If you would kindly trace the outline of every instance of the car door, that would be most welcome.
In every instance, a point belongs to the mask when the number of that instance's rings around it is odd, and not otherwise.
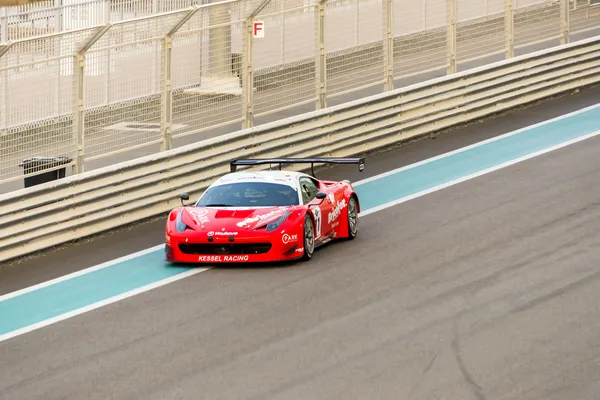
[[[315,217],[315,239],[319,239],[321,236],[328,235],[330,231],[329,224],[325,223],[327,216],[331,212],[332,206],[331,200],[329,196],[322,201],[314,199],[319,191],[320,191],[319,182],[315,179],[308,177],[302,177],[299,179],[300,191],[302,196],[303,204],[316,203],[310,207]]]
[[[325,223],[330,234],[335,237],[334,232],[337,232],[341,221],[344,217],[344,212],[347,207],[347,203],[345,199],[345,185],[339,183],[330,185],[327,188],[320,190],[327,193],[327,197],[328,207],[323,217],[324,223]]]

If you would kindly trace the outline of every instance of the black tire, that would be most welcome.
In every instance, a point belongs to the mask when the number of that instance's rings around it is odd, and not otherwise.
[[[307,261],[311,259],[313,255],[315,246],[315,237],[314,224],[311,216],[307,214],[305,217],[304,222],[303,240],[304,248],[304,253],[302,259],[303,261]]]
[[[359,228],[358,207],[357,199],[353,196],[351,196],[348,202],[347,212],[348,240],[354,240],[358,233]]]

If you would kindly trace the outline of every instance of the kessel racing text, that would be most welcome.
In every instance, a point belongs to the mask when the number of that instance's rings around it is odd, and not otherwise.
[[[232,255],[234,256],[228,255],[223,256],[217,255],[211,255],[209,256],[199,256],[198,261],[203,262],[245,262],[249,261],[249,255]]]

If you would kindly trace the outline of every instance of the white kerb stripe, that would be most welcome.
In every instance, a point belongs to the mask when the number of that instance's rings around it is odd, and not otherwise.
[[[562,143],[537,152],[533,153],[527,155],[477,172],[422,191],[369,209],[359,214],[359,217],[368,215],[425,195],[475,178],[530,159],[550,152],[599,135],[600,135],[600,131],[596,131],[591,133]]]
[[[9,332],[0,336],[0,342],[50,325],[76,316],[102,307],[142,293],[197,274],[208,270],[210,268],[200,268],[184,272],[174,276],[135,289],[106,299],[57,316],[25,327],[14,331]]]
[[[132,259],[151,253],[164,248],[164,243],[156,246],[149,248],[100,264],[66,275],[44,282],[0,296],[0,302],[33,291],[83,275]]]
[[[362,184],[388,176],[432,162],[441,159],[479,147],[523,132],[529,130],[577,115],[600,107],[600,103],[594,105],[545,121],[538,123],[504,134],[464,147],[445,153],[402,167],[388,171],[384,173],[351,183],[355,186],[359,186]]]

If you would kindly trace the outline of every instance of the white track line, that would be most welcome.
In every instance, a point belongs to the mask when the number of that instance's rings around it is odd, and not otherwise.
[[[600,107],[600,103],[545,121],[538,123],[504,134],[464,147],[445,153],[405,166],[361,180],[353,182],[353,186],[359,186],[365,183],[404,171],[410,169],[441,159],[479,147],[529,130],[568,118]]]
[[[0,342],[8,339],[96,309],[148,291],[211,269],[213,267],[193,269],[139,288],[132,290],[72,311],[11,332],[0,335]],[[591,138],[600,135],[600,131],[596,131],[531,154],[501,164],[402,198],[367,210],[360,213],[359,217],[363,217],[408,201],[457,184],[507,167],[518,163]],[[0,302],[38,289],[98,270],[159,250],[164,247],[164,243],[156,246],[67,275],[0,296]],[[456,150],[366,179],[355,183],[357,185],[380,178],[462,152],[524,131],[572,116],[600,106],[599,104],[569,114],[503,135],[499,136]]]
[[[596,131],[591,133],[533,153],[515,159],[477,172],[422,191],[369,209],[359,214],[359,216],[365,216],[394,206],[405,202],[425,195],[475,178],[513,165],[550,152],[579,142],[600,135],[600,131]]]
[[[155,251],[164,248],[164,244],[162,244],[143,250],[97,265],[69,274],[19,290],[0,296],[0,302],[27,293],[58,283],[80,276],[102,269],[106,268],[111,266]]]
[[[135,289],[106,299],[77,309],[37,323],[0,335],[0,342],[47,326],[76,316],[99,308],[151,290],[168,284],[197,274],[208,270],[209,268],[199,268],[184,272],[179,274]]]

